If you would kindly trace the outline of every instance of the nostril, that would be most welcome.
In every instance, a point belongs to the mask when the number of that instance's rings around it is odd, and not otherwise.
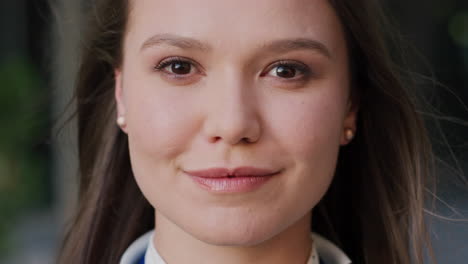
[[[253,141],[249,138],[246,137],[242,138],[242,142],[243,141],[246,143],[252,143]]]
[[[219,137],[212,137],[210,141],[211,141],[211,143],[219,142],[218,141],[222,138],[218,136]]]

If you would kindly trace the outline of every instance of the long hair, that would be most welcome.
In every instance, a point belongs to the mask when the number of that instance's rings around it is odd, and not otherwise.
[[[356,137],[352,143],[340,150],[335,176],[329,189],[314,210],[312,222],[314,231],[322,234],[341,247],[354,263],[406,264],[423,262],[423,252],[431,247],[424,220],[425,189],[427,177],[432,175],[432,151],[423,120],[417,112],[414,86],[406,84],[388,44],[386,20],[379,3],[374,0],[329,0],[340,19],[345,32],[350,61],[352,97],[359,106]],[[91,9],[88,30],[83,43],[80,66],[75,92],[76,114],[78,120],[79,168],[80,178],[78,210],[65,238],[59,259],[59,263],[117,263],[128,245],[140,235],[154,227],[154,210],[139,190],[131,170],[127,137],[115,124],[116,106],[114,100],[115,70],[122,62],[123,42],[129,10],[128,0],[95,0]]]

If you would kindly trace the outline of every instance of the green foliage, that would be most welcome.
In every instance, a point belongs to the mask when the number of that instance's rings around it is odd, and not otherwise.
[[[46,198],[47,184],[46,178],[47,170],[47,159],[37,146],[46,138],[48,132],[47,127],[48,117],[45,102],[45,94],[40,77],[31,64],[24,59],[18,58],[6,62],[0,65],[0,122],[1,126],[0,133],[0,211],[2,216],[0,220],[0,253],[4,253],[8,244],[8,232],[15,223],[18,215],[28,208],[43,206]]]
[[[36,135],[40,133],[43,127],[37,126],[44,120],[37,120],[38,116],[34,116],[34,106],[44,99],[40,89],[41,85],[39,77],[30,64],[21,59],[17,59],[0,65],[0,82],[3,86],[0,90],[0,105],[2,110],[0,112],[0,123],[5,129],[1,130],[0,144],[2,151],[6,151],[9,153],[14,153],[25,147],[31,146],[34,142]]]
[[[450,22],[449,27],[449,32],[454,42],[463,47],[468,48],[468,11],[462,11],[453,16]]]

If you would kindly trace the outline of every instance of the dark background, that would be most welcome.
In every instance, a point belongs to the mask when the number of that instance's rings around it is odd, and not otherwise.
[[[16,0],[0,0],[0,229],[0,263],[31,263],[38,264],[52,263],[59,243],[60,232],[66,217],[71,211],[75,196],[76,153],[73,130],[70,126],[59,130],[57,124],[61,124],[73,84],[82,19],[80,1]],[[468,0],[462,0],[390,0],[386,0],[387,5],[394,23],[406,41],[407,54],[419,87],[427,96],[433,111],[431,115],[426,115],[438,156],[438,187],[437,194],[440,200],[435,211],[441,217],[427,216],[433,226],[431,234],[439,263],[468,264],[468,222],[456,219],[468,219],[468,90]]]

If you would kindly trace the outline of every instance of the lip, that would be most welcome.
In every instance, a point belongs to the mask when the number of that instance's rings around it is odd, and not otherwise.
[[[208,178],[216,178],[232,176],[236,177],[259,176],[268,176],[274,174],[278,172],[278,170],[274,170],[266,169],[265,169],[246,166],[242,167],[238,167],[233,169],[221,168],[222,167],[205,169],[204,170],[184,171],[188,174],[192,176]]]
[[[201,170],[187,171],[183,171],[196,183],[201,187],[206,190],[217,193],[239,193],[253,191],[259,188],[272,178],[272,177],[280,172],[280,170],[265,169],[245,166],[247,167],[240,167],[232,169],[222,168],[213,168]]]

